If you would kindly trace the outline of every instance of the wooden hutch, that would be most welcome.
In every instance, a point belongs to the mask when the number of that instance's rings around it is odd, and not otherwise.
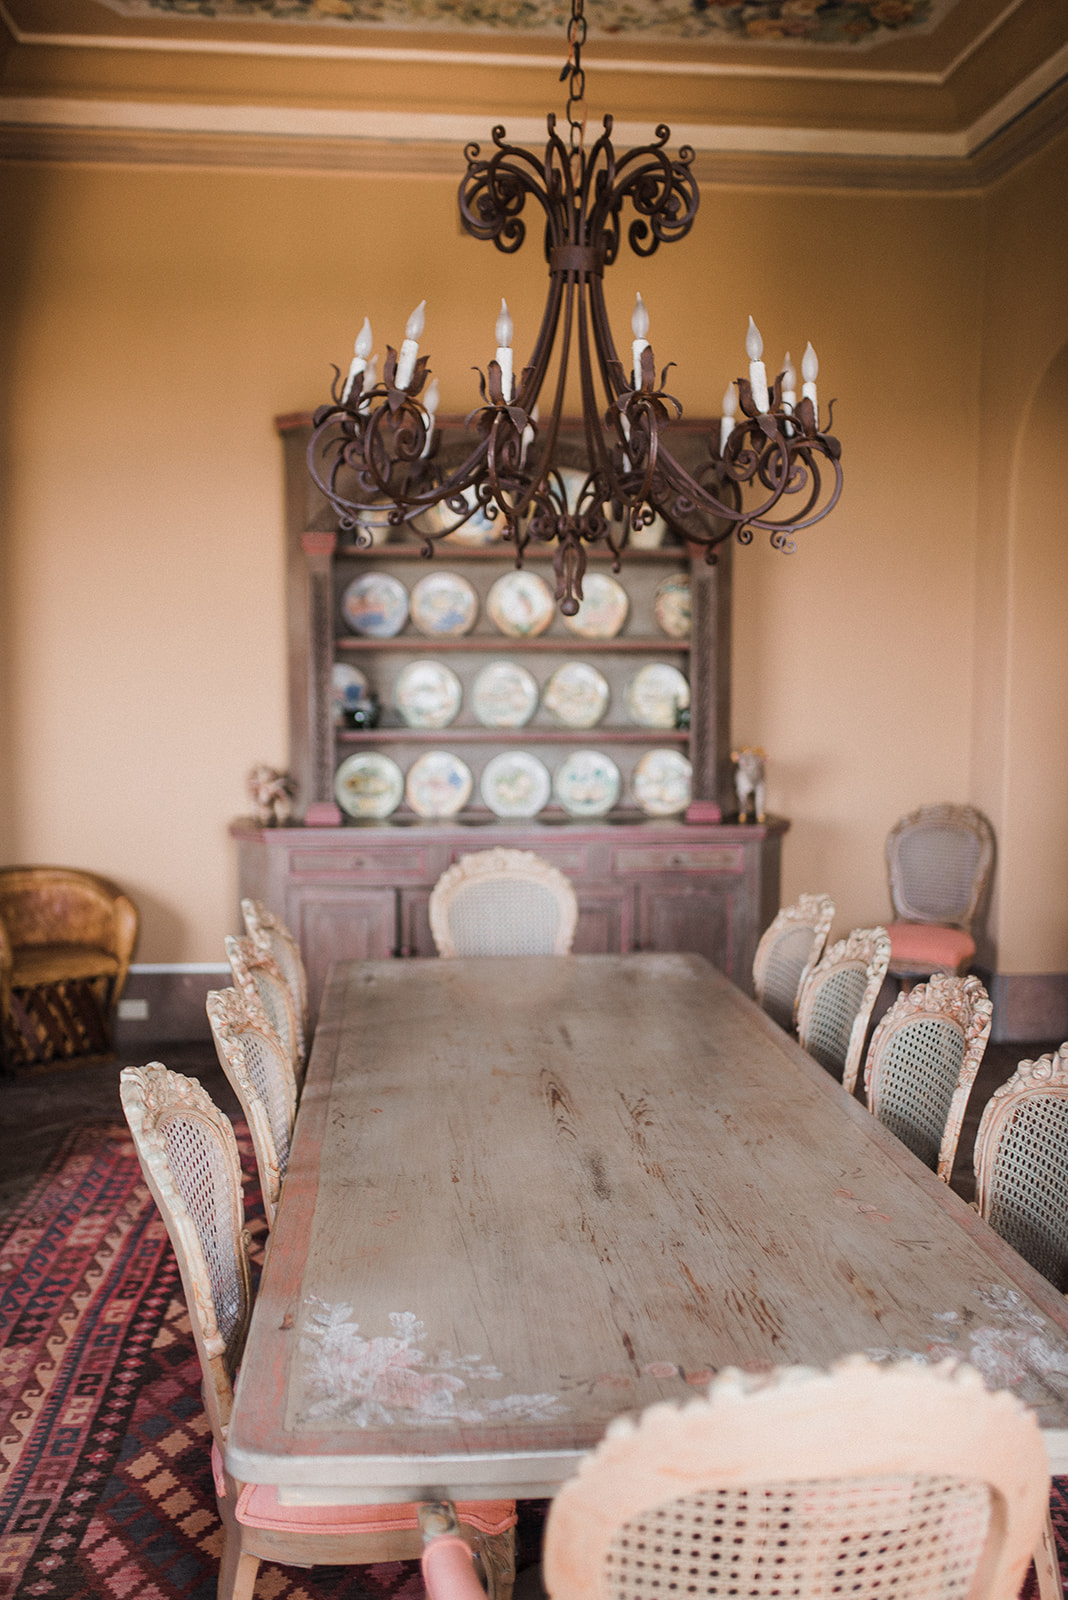
[[[534,850],[569,876],[580,900],[576,951],[676,950],[700,952],[747,989],[757,939],[779,907],[781,839],[789,824],[778,818],[759,824],[698,820],[734,811],[730,743],[730,543],[712,568],[669,535],[658,549],[627,551],[619,578],[630,600],[626,622],[615,639],[584,639],[567,630],[559,614],[538,638],[506,638],[486,617],[485,597],[492,582],[515,566],[511,546],[437,548],[432,564],[422,559],[415,535],[360,551],[338,535],[335,516],[308,476],[305,458],[311,418],[299,415],[277,419],[285,451],[286,493],[290,762],[302,824],[273,829],[236,821],[240,893],[262,899],[294,928],[308,965],[313,1009],[331,960],[434,955],[426,908],[438,876],[463,853],[499,844]],[[578,748],[601,750],[617,764],[622,778],[619,804],[605,818],[578,821],[552,802],[533,821],[499,821],[479,799],[479,777],[488,759],[504,750],[529,749],[552,771]],[[385,822],[343,822],[334,799],[334,772],[346,756],[362,747],[390,756],[404,773],[424,750],[445,749],[462,758],[474,775],[469,806],[448,821],[423,821],[404,801]],[[520,660],[542,686],[558,665],[578,658],[596,664],[612,691],[607,715],[596,727],[580,730],[558,726],[540,705],[528,725],[505,730],[480,725],[471,713],[469,689],[480,668],[495,659]],[[426,637],[410,624],[388,640],[358,636],[345,627],[339,602],[347,584],[362,571],[388,572],[409,587],[438,567],[463,574],[480,598],[478,621],[465,636]],[[406,726],[392,703],[392,686],[406,662],[445,659],[464,687],[462,707],[450,726],[433,730]],[[652,660],[678,665],[691,682],[689,730],[638,728],[625,716],[624,690],[635,669]],[[686,819],[645,817],[630,797],[630,776],[642,753],[661,746],[680,749],[692,762],[694,803]],[[335,659],[358,665],[382,701],[382,722],[370,731],[336,723],[332,684]],[[653,621],[653,597],[661,578],[690,570],[693,623],[689,639],[668,637]],[[551,579],[550,553],[528,554],[524,565]],[[609,555],[593,550],[589,570],[609,572]]]

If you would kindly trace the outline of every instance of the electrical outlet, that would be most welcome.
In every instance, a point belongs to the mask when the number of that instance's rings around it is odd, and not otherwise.
[[[118,1020],[123,1021],[147,1021],[149,1017],[149,1001],[144,998],[123,998],[118,1002]]]

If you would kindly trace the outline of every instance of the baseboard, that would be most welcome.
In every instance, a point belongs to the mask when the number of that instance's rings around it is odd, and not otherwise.
[[[994,974],[988,984],[993,1006],[992,1038],[997,1042],[1027,1041],[1028,1042],[1068,1040],[1068,973],[1045,974]]]
[[[211,1039],[204,1005],[208,991],[228,986],[231,980],[229,967],[224,964],[189,963],[185,964],[136,964],[132,966],[120,1001],[115,1030],[116,1047],[119,1054],[134,1052],[140,1046]]]

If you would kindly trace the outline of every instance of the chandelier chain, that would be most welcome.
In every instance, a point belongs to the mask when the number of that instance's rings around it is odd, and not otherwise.
[[[581,65],[581,51],[586,41],[587,25],[584,13],[584,0],[571,0],[571,13],[567,30],[568,60],[561,74],[561,81],[568,80],[568,94],[566,113],[570,134],[570,147],[573,154],[582,150],[587,115],[585,104],[585,72]]]

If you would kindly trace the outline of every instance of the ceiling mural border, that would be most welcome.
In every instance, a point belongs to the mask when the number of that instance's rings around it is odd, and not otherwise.
[[[757,43],[796,52],[818,48],[853,53],[868,51],[898,37],[931,33],[962,0],[586,0],[590,42],[598,43],[628,36],[661,43],[700,42],[727,49]],[[117,15],[134,20],[194,19],[199,23],[262,23],[272,27],[313,26],[340,32],[386,28],[404,30],[431,29],[488,35],[550,36],[558,41],[566,23],[566,8],[557,0],[96,0]]]

